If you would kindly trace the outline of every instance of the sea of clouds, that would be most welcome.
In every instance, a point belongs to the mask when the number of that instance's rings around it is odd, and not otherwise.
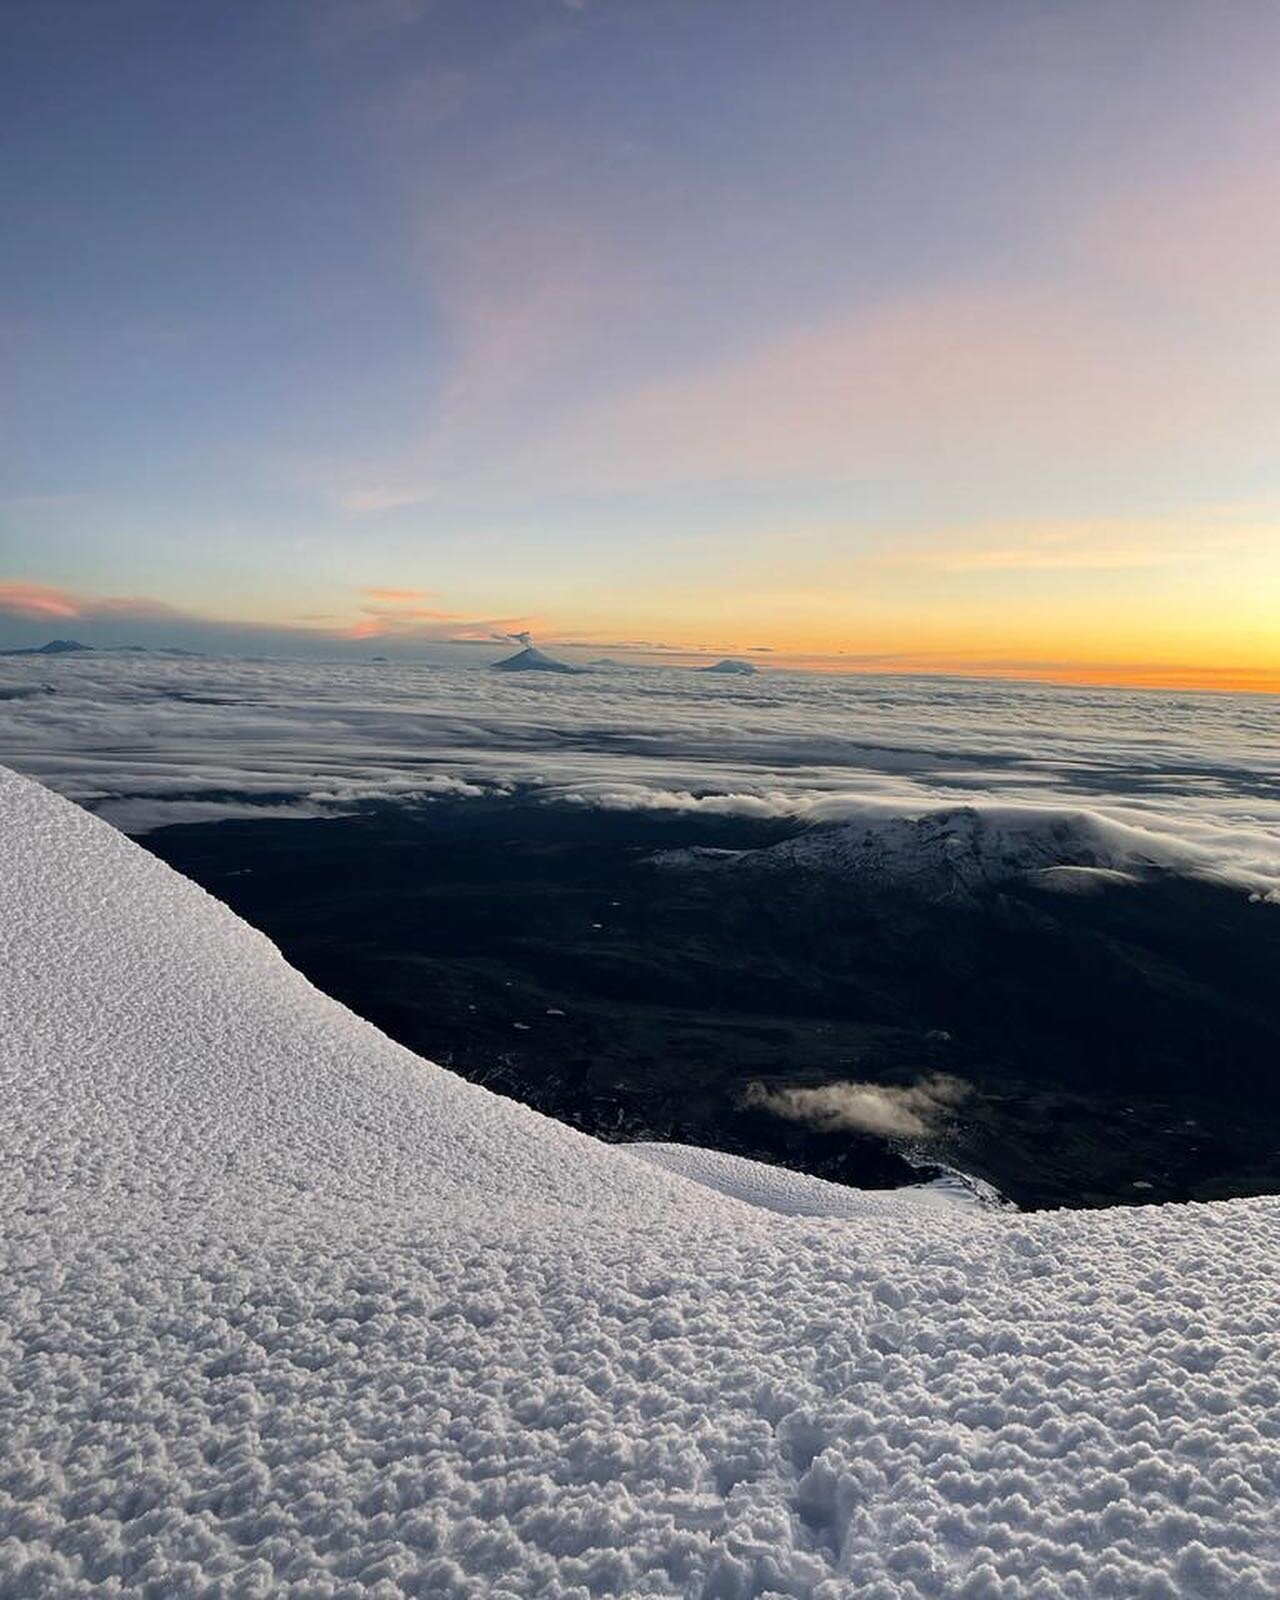
[[[1107,866],[1135,861],[1230,881],[1266,898],[1280,897],[1280,700],[1273,696],[1137,691],[957,679],[781,674],[729,679],[674,669],[613,668],[571,677],[499,674],[479,665],[328,663],[96,653],[64,658],[10,658],[0,661],[0,757],[137,834],[171,823],[249,816],[302,817],[338,814],[366,803],[518,795],[540,803],[643,812],[702,813],[881,829],[970,807],[1003,833],[1077,828],[1092,861],[1100,836],[1111,842]]]

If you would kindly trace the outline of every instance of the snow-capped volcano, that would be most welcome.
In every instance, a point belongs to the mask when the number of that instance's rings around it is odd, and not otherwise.
[[[312,988],[259,933],[102,822],[13,774],[0,774],[0,1072],[6,1181],[0,1192],[0,1593],[18,1596],[221,1595],[520,1597],[644,1596],[903,1600],[1122,1596],[1268,1599],[1280,1589],[1274,1280],[1280,1201],[1029,1217],[953,1207],[917,1194],[866,1196],[718,1158],[609,1148],[424,1063]]]
[[[66,655],[91,652],[93,648],[76,640],[55,638],[40,646],[0,650],[0,656],[33,656]]]
[[[712,674],[746,676],[753,676],[757,674],[757,668],[751,664],[741,660],[732,658],[724,658],[712,664],[694,669],[698,672]]]
[[[1191,845],[1080,809],[999,803],[931,809],[918,816],[872,813],[847,821],[822,823],[779,843],[755,850],[680,849],[662,852],[653,858],[659,865],[689,869],[768,873],[811,871],[859,883],[905,889],[930,899],[965,899],[981,889],[1017,879],[1037,881],[1042,887],[1073,894],[1125,883],[1154,868],[1212,875]]]
[[[511,672],[526,671],[535,671],[565,674],[578,674],[581,669],[554,658],[530,643],[512,655],[491,663],[492,669]]]

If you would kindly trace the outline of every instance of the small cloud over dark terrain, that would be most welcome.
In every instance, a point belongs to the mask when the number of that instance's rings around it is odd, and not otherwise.
[[[914,1085],[900,1086],[863,1082],[841,1081],[814,1086],[767,1088],[759,1083],[751,1085],[746,1096],[747,1103],[789,1121],[801,1123],[824,1133],[859,1132],[906,1140],[923,1138],[938,1134],[969,1092],[971,1086],[947,1074],[933,1074]]]

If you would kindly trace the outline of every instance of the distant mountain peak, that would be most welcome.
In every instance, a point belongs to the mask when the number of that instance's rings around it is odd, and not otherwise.
[[[926,899],[965,902],[997,886],[1021,879],[1058,893],[1085,894],[1132,884],[1151,871],[1195,872],[1195,856],[1168,838],[1084,809],[1045,805],[988,803],[935,808],[916,816],[872,813],[819,824],[778,843],[754,849],[727,850],[696,846],[657,853],[652,859],[660,865],[705,871],[818,872],[852,881],[910,891]]]
[[[532,644],[528,644],[516,653],[491,664],[493,670],[512,671],[537,671],[567,674],[578,674],[581,669],[553,658]]]
[[[705,673],[729,675],[757,675],[758,669],[752,664],[733,658],[724,658],[715,663],[695,670]]]
[[[69,639],[53,639],[38,647],[27,647],[0,651],[0,655],[16,656],[39,655],[58,655],[92,651],[94,647]]]

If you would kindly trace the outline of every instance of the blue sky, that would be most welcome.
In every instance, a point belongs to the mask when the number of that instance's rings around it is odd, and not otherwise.
[[[349,632],[401,644],[533,625],[544,638],[772,647],[792,656],[1031,660],[1280,671],[1280,638],[1264,599],[1280,578],[1276,430],[1280,10],[1271,4],[584,0],[328,0],[207,7],[53,2],[6,7],[0,85],[4,117],[0,582],[8,636],[168,633],[184,644],[233,623],[318,648]]]

